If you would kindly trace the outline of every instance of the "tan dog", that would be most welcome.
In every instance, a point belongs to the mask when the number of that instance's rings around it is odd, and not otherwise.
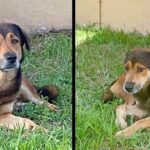
[[[49,108],[55,111],[57,111],[58,107],[40,98],[40,97],[36,88],[24,77],[22,77],[21,70],[21,63],[23,60],[23,46],[25,45],[28,50],[30,49],[28,37],[27,36],[18,25],[15,24],[3,23],[1,24],[0,25],[0,126],[5,126],[11,129],[13,129],[18,126],[23,126],[27,129],[34,129],[39,126],[27,118],[23,118],[15,116],[12,113],[14,103],[21,100],[23,101],[25,100],[29,100],[36,104],[42,104],[46,103]],[[58,94],[58,90],[57,87],[53,86],[47,86],[38,90],[44,94],[44,96],[48,94],[49,98],[55,99]]]
[[[107,90],[103,95],[103,99],[106,101],[112,100],[114,95],[117,97],[123,98],[125,101],[125,103],[116,107],[116,125],[118,125],[122,128],[126,128],[125,129],[120,131],[115,135],[120,136],[129,136],[131,135],[138,130],[145,128],[149,128],[150,126],[150,117],[144,118],[146,119],[140,119],[147,116],[150,112],[150,49],[142,48],[136,48],[138,49],[134,49],[129,53],[127,55],[125,61],[125,73],[120,76]],[[136,122],[132,125],[129,127],[127,127],[127,123],[126,118],[129,115],[134,116],[140,120]]]

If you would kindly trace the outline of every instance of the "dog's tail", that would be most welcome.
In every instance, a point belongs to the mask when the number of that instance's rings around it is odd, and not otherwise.
[[[112,101],[115,97],[114,93],[112,92],[111,87],[117,80],[114,81],[109,85],[110,86],[106,88],[102,96],[101,97],[102,100],[107,103],[108,102]]]
[[[47,97],[49,102],[51,103],[56,100],[57,97],[59,93],[58,87],[55,85],[46,85],[42,87],[39,87],[35,86],[36,89],[39,95],[42,96]]]

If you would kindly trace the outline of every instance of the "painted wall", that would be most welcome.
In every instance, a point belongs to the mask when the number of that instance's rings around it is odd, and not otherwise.
[[[13,22],[25,27],[35,27],[37,28],[42,26],[47,27],[52,29],[54,28],[58,30],[61,29],[71,29],[72,27],[72,1],[70,0],[23,0],[0,0],[0,22]]]
[[[94,23],[99,24],[99,0],[76,0],[76,20],[77,24],[83,25],[92,24]]]
[[[149,7],[150,5],[150,1],[148,0],[101,0],[101,6],[100,4],[100,0],[96,0],[92,1],[93,0],[88,0],[86,1],[94,4],[90,5],[87,5],[85,1],[86,0],[77,0],[77,3],[81,3],[81,5],[78,4],[76,9],[78,14],[76,20],[77,18],[77,24],[84,25],[89,23],[96,23],[99,27],[101,23],[101,25],[104,26],[110,25],[112,28],[117,29],[123,29],[126,31],[131,31],[136,29],[137,30],[145,34],[148,30],[150,33],[150,11]],[[100,18],[98,22],[96,19],[92,19],[94,18],[98,18],[100,15],[100,11],[101,13],[101,20]],[[84,13],[78,13],[84,8]],[[88,17],[84,14],[92,14]]]

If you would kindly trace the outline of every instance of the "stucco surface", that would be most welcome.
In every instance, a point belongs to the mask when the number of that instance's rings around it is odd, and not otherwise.
[[[80,25],[86,25],[96,23],[99,27],[100,25],[105,26],[109,26],[115,29],[122,29],[126,31],[131,31],[135,30],[135,29],[144,34],[150,32],[150,0],[80,0],[76,0],[76,23]],[[101,13],[101,20],[100,17],[100,11]],[[100,1],[101,1],[101,5],[100,6]]]
[[[92,23],[99,24],[99,0],[76,0],[76,23],[81,25],[94,24]]]
[[[120,28],[124,29],[126,31],[131,31],[135,29],[143,33],[146,33],[148,30],[150,33],[150,1],[148,0],[103,0],[102,3],[102,20],[101,20],[103,25],[109,25],[113,28],[117,29]]]
[[[34,27],[39,28],[42,26],[43,27],[47,27],[52,29],[55,28],[56,30],[63,29],[71,29],[72,27],[72,1],[70,0],[0,0],[0,21],[3,22],[13,22],[18,24],[24,27]]]

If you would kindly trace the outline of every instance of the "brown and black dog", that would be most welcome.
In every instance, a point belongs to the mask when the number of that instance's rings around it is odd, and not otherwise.
[[[125,66],[125,73],[123,74],[114,82],[112,84],[105,92],[103,96],[103,101],[108,101],[113,100],[113,96],[115,95],[117,97],[125,99],[125,103],[116,107],[116,125],[118,125],[122,128],[126,128],[122,130],[118,132],[117,132],[116,136],[129,136],[131,135],[138,130],[145,128],[149,128],[150,126],[150,117],[145,117],[148,116],[150,112],[150,49],[146,48],[136,48],[138,49],[134,49],[126,55],[124,68]],[[129,127],[127,127],[127,123],[126,118],[129,115],[134,116],[140,120],[136,121],[134,124]],[[142,119],[144,116],[145,118],[146,119]]]
[[[5,126],[11,129],[13,129],[17,127],[18,126],[24,126],[26,130],[27,129],[34,129],[39,126],[32,121],[26,118],[22,118],[17,116],[15,116],[12,114],[14,102],[15,104],[18,100],[19,101],[29,100],[36,104],[42,104],[46,103],[47,106],[51,109],[57,112],[58,108],[58,107],[44,100],[39,96],[38,91],[43,92],[44,96],[46,95],[50,98],[55,99],[56,98],[58,94],[58,90],[56,86],[45,86],[44,88],[40,88],[37,90],[23,75],[22,77],[21,68],[21,63],[23,60],[24,52],[23,48],[25,45],[26,49],[30,50],[29,41],[29,40],[26,34],[18,25],[9,23],[1,23],[0,26],[0,126]]]

